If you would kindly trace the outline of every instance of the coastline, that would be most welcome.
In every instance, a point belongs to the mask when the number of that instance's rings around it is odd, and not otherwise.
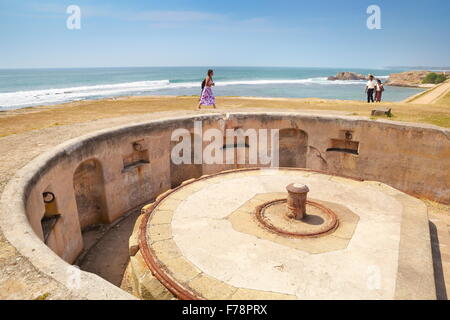
[[[190,68],[186,67],[166,68],[145,67],[141,68],[112,68],[101,69],[93,68],[68,70],[64,69],[47,70],[43,69],[35,69],[22,71],[6,70],[0,70],[0,109],[13,109],[39,105],[59,104],[74,101],[82,101],[92,99],[105,99],[114,97],[133,96],[187,96],[199,94],[201,82],[205,69],[201,67]],[[327,99],[363,100],[365,81],[361,80],[345,80],[328,81],[328,76],[340,70],[333,68],[300,68],[289,67],[285,68],[267,67],[216,67],[216,85],[215,94],[219,96],[232,96],[296,98],[304,98],[315,97]],[[385,99],[394,102],[399,102],[414,94],[419,93],[423,88],[392,87],[385,95]],[[380,70],[360,69],[356,68],[352,70],[361,74],[374,73],[382,79],[387,80],[390,74],[402,71],[397,69],[387,70]]]
[[[120,95],[107,97],[89,98],[67,101],[51,103],[38,103],[31,105],[12,107],[4,107],[0,106],[0,114],[7,112],[19,110],[28,110],[36,108],[47,108],[53,106],[57,106],[70,105],[78,103],[92,103],[96,101],[106,101],[110,100],[114,101],[119,100],[135,98],[154,98],[158,99],[163,98],[175,98],[186,97],[199,98],[199,95],[195,94],[191,95],[187,94],[188,95],[139,95]],[[257,100],[292,101],[338,101],[361,102],[365,102],[365,97],[360,100],[350,99],[331,98],[313,97],[315,96],[307,97],[292,97],[258,96],[220,95],[216,97],[245,99],[252,100]],[[415,97],[426,93],[440,85],[433,85],[432,87],[428,87],[428,90],[412,94],[404,99],[396,101],[383,101],[387,103],[399,103],[406,102]],[[426,89],[421,87],[390,85],[385,85],[392,87],[418,89]]]
[[[396,84],[390,84],[388,83],[384,85],[388,87],[409,88],[428,89],[426,90],[431,89],[437,86],[439,85],[431,84],[422,84],[418,85],[410,84],[412,85],[402,84],[404,85]]]

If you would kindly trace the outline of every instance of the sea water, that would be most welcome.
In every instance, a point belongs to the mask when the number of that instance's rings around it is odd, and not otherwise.
[[[208,67],[137,67],[135,68],[94,68],[72,69],[8,69],[0,70],[0,110],[11,109],[41,105],[47,105],[82,100],[137,95],[172,96],[199,95],[201,91],[201,82],[207,71]],[[216,96],[276,97],[295,98],[316,98],[358,100],[365,100],[365,81],[330,81],[326,78],[342,71],[351,71],[363,74],[372,73],[384,82],[391,73],[405,71],[398,69],[355,69],[280,67],[216,67],[214,78],[216,85],[213,90]],[[401,101],[423,90],[412,88],[386,87],[383,97],[384,101]]]

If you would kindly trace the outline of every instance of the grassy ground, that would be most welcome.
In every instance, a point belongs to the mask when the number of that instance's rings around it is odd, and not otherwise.
[[[443,98],[439,100],[439,104],[441,104],[443,106],[447,106],[447,111],[449,111],[450,109],[450,93],[447,93]]]
[[[181,110],[195,110],[199,97],[193,97],[136,97],[76,102],[53,106],[36,107],[0,112],[0,137],[54,126],[84,122],[98,119],[118,117],[125,115],[164,111]],[[384,102],[380,104],[369,104],[362,102],[354,101],[312,99],[276,99],[256,98],[222,97],[217,98],[218,109],[238,111],[243,108],[267,108],[271,110],[289,109],[296,110],[321,110],[323,114],[328,110],[336,112],[344,112],[349,115],[370,117],[372,108],[392,108],[393,117],[388,120],[425,123],[450,128],[450,94],[448,94],[435,104],[421,105],[410,103],[394,103]]]

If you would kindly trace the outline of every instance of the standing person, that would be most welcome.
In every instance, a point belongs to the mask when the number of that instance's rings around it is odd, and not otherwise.
[[[210,106],[212,105],[215,109],[216,107],[215,102],[215,98],[211,88],[211,87],[216,85],[213,81],[214,70],[209,69],[207,73],[207,76],[202,83],[202,92],[200,100],[198,107],[200,110],[202,105],[206,106]]]
[[[380,79],[377,79],[376,91],[375,96],[375,101],[377,102],[381,102],[382,96],[383,90],[384,92],[384,87]]]
[[[369,81],[367,82],[365,90],[367,94],[367,102],[370,103],[370,102],[374,102],[374,93],[377,82],[374,80],[374,76],[371,74],[369,74]]]

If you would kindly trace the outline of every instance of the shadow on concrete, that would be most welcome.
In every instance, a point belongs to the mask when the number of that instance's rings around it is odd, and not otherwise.
[[[303,222],[310,225],[322,225],[325,221],[322,217],[315,215],[308,215],[308,213],[303,221]]]
[[[128,240],[132,233],[136,220],[140,214],[140,210],[135,210],[127,214],[111,225],[104,225],[90,228],[82,233],[86,249],[79,258],[76,263],[82,270],[96,274],[116,286],[120,287],[129,259]]]
[[[434,223],[430,221],[429,223],[430,233],[432,252],[434,273],[436,290],[436,295],[438,300],[448,300],[445,282],[443,269],[442,264],[442,260],[440,251],[439,242],[437,231],[437,229]]]

